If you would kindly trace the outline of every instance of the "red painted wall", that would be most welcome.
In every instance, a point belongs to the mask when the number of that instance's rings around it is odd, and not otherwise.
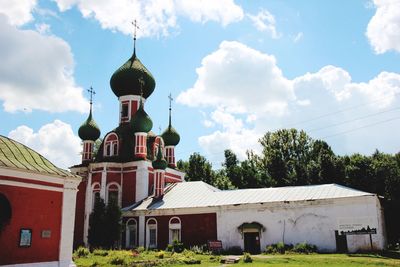
[[[150,173],[149,171],[149,176],[148,191],[148,195],[150,195],[154,192],[153,191],[152,188],[153,190],[154,180],[154,173]]]
[[[62,192],[57,192],[4,185],[0,185],[0,192],[6,196],[11,204],[12,212],[11,222],[6,226],[0,234],[0,264],[9,264],[39,262],[57,261],[59,257],[59,249],[61,225],[62,203]],[[20,228],[28,228],[32,229],[32,242],[31,247],[25,248],[18,247]],[[51,230],[51,237],[47,239],[41,237],[42,230]]]
[[[96,182],[101,184],[101,172],[96,172],[98,173],[93,173],[92,176],[92,184],[95,183],[96,183]]]
[[[122,207],[125,207],[131,205],[135,202],[136,186],[136,172],[132,172],[123,173],[123,184]]]
[[[106,177],[107,177],[106,181],[106,185],[113,182],[117,182],[120,186],[121,184],[121,178],[122,176],[120,172],[119,173],[109,172],[108,172]]]
[[[185,246],[201,245],[206,244],[208,240],[217,240],[217,230],[216,213],[208,213],[206,214],[193,214],[185,215],[163,216],[152,216],[146,217],[146,221],[151,218],[155,218],[157,221],[157,244],[159,249],[165,249],[169,242],[169,222],[170,218],[175,217],[179,217],[181,221],[181,240]]]
[[[84,224],[85,208],[85,199],[87,182],[86,181],[79,183],[76,204],[75,222],[74,235],[74,249],[78,247],[83,245]]]

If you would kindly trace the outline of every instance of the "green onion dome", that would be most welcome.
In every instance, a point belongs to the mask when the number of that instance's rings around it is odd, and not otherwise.
[[[96,141],[100,136],[101,133],[99,128],[96,123],[92,117],[92,112],[91,109],[89,115],[87,119],[80,127],[78,131],[78,134],[81,139],[85,141],[86,140]]]
[[[155,86],[155,81],[152,75],[140,61],[136,56],[135,52],[131,58],[115,71],[110,80],[110,85],[114,94],[118,97],[126,95],[141,95],[141,89],[140,78],[143,78],[144,83],[142,88],[143,92],[143,97],[147,98],[151,95],[154,90]]]
[[[156,160],[155,159],[152,163],[152,165],[154,169],[158,169],[165,170],[167,167],[167,161],[163,158],[161,148],[159,147]]]
[[[162,137],[166,146],[175,146],[179,143],[180,139],[180,137],[176,130],[170,125],[169,125],[166,130],[162,133]]]
[[[130,123],[134,132],[143,132],[148,133],[152,128],[153,124],[151,119],[145,111],[144,111],[142,102],[141,102],[138,110],[137,110],[135,114],[132,118]]]

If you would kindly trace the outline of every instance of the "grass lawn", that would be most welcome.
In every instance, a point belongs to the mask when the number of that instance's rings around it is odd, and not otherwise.
[[[189,260],[200,260],[202,264],[196,264],[193,266],[221,266],[220,260],[222,256],[201,255],[195,254],[189,250],[182,253],[157,252],[151,251],[144,251],[138,254],[134,254],[130,251],[99,251],[79,258],[75,257],[74,262],[79,266],[91,267],[98,266],[170,266],[185,266]],[[369,266],[400,266],[400,254],[396,253],[389,257],[384,254],[320,254],[300,255],[302,254],[256,255],[252,256],[254,262],[250,263],[240,262],[236,264],[228,264],[222,266],[313,266],[340,266],[344,267]]]

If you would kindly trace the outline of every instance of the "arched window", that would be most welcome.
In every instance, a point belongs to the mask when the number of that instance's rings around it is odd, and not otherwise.
[[[98,201],[100,198],[100,191],[101,187],[99,183],[95,183],[93,184],[92,185],[92,209],[93,209],[97,198]]]
[[[174,240],[181,241],[181,220],[177,217],[172,217],[169,221],[169,243],[172,244]]]
[[[135,219],[133,217],[126,222],[126,248],[133,248],[137,246],[137,223]]]
[[[156,219],[152,218],[147,221],[147,225],[146,230],[147,228],[146,235],[146,247],[149,248],[157,248],[157,223]]]
[[[104,153],[103,151],[104,156],[114,156],[118,155],[118,146],[119,148],[118,141],[118,137],[115,133],[111,133],[105,138],[104,147]]]
[[[106,188],[106,198],[105,200],[107,204],[111,202],[109,201],[115,201],[120,207],[121,205],[121,188],[119,184],[114,182],[113,183],[109,183]]]
[[[0,193],[0,232],[1,232],[4,226],[9,223],[10,220],[12,215],[12,212],[10,203],[6,196]]]

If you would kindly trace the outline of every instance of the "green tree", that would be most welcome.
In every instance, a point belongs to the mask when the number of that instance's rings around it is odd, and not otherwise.
[[[223,166],[225,170],[225,174],[232,184],[234,186],[238,188],[244,188],[244,183],[242,175],[240,166],[237,164],[239,164],[239,160],[237,158],[236,154],[234,153],[230,150],[225,150],[224,153],[225,157],[225,161],[223,164]]]
[[[99,197],[97,197],[96,196],[93,210],[89,218],[89,219],[88,242],[92,248],[103,247],[104,243],[104,233],[108,231],[108,230],[105,226],[105,204],[103,199]]]
[[[312,144],[312,148],[310,152],[309,162],[307,164],[307,168],[309,179],[310,184],[338,183],[343,183],[344,172],[340,172],[341,165],[339,165],[336,155],[333,152],[331,148],[325,141],[319,140],[315,140]]]
[[[111,198],[105,210],[105,227],[107,230],[104,234],[104,242],[103,247],[110,248],[115,248],[115,243],[119,240],[122,229],[121,220],[121,211],[116,199],[112,198]]]
[[[268,132],[259,140],[262,147],[262,152],[259,159],[259,165],[265,172],[265,177],[275,181],[277,186],[294,185],[300,185],[309,184],[309,181],[307,173],[307,163],[309,162],[312,145],[312,139],[303,131],[298,131],[295,129],[284,129],[273,132],[275,133]]]
[[[103,199],[99,197],[96,197],[94,207],[92,213],[90,214],[89,221],[88,242],[92,248],[104,248],[109,249],[115,247],[115,243],[119,240],[121,231],[121,212],[120,208],[117,203],[115,199],[110,199],[110,203],[106,206]]]
[[[214,179],[214,174],[213,172],[211,163],[203,156],[198,153],[193,153],[189,158],[188,164],[186,164],[186,175],[185,179],[188,181],[203,181],[209,184],[212,184]]]

